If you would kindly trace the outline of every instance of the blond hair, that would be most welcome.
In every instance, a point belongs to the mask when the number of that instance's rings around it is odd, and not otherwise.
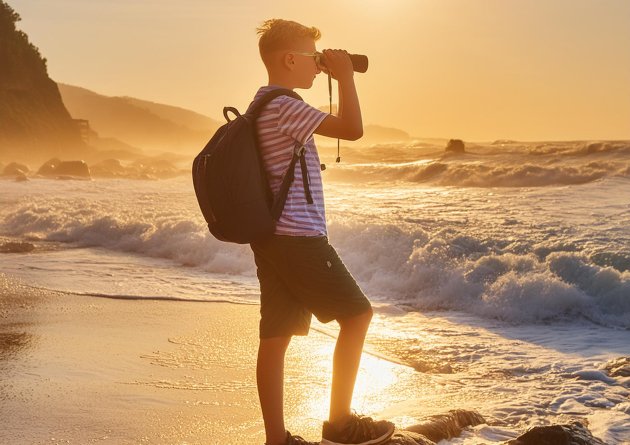
[[[309,38],[316,41],[322,36],[320,30],[314,27],[308,27],[294,21],[279,19],[270,19],[265,21],[257,28],[257,32],[260,36],[259,41],[259,49],[262,60],[266,63],[268,54],[280,50],[288,50],[293,49],[292,46],[295,41],[305,38]]]

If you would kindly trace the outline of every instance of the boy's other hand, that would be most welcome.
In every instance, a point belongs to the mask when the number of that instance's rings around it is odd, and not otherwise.
[[[348,54],[345,50],[333,49],[327,49],[322,52],[323,56],[323,63],[326,65],[319,68],[327,74],[329,74],[338,81],[353,77],[354,73],[352,62]]]

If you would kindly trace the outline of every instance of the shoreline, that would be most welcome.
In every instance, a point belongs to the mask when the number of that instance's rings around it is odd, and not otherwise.
[[[258,341],[258,305],[222,303],[186,302],[94,298],[34,288],[0,274],[0,413],[4,420],[0,435],[0,443],[22,444],[65,443],[134,444],[189,444],[265,442],[255,383],[255,364]],[[313,328],[308,337],[295,337],[287,354],[285,388],[287,429],[310,440],[319,440],[322,421],[326,415],[334,338]],[[359,379],[364,388],[354,397],[359,407],[386,408],[378,401],[380,392],[393,384],[402,373],[413,380],[416,371],[365,353]]]
[[[58,443],[148,444],[161,443],[231,443],[243,440],[264,442],[255,386],[255,358],[257,342],[258,306],[196,303],[178,304],[167,301],[123,301],[105,298],[91,298],[35,289],[9,281],[0,274],[0,413],[4,424],[0,432],[0,442],[13,444]]]
[[[0,415],[4,420],[0,435],[0,443],[23,444],[77,443],[122,444],[203,444],[264,443],[264,435],[255,382],[255,365],[258,341],[259,305],[227,302],[208,302],[110,298],[105,296],[93,297],[36,288],[0,274]],[[459,377],[420,372],[368,346],[362,358],[353,404],[357,412],[374,417],[392,419],[398,427],[411,429],[427,422],[441,423],[442,427],[457,424],[453,419],[461,414],[466,421],[462,426],[479,424],[474,416],[483,415],[480,425],[464,432],[454,443],[470,444],[478,434],[494,443],[515,439],[519,433],[492,416],[476,413],[480,400],[460,398],[448,391],[437,399],[434,392],[458,383]],[[308,336],[294,338],[288,351],[285,368],[285,413],[287,429],[309,440],[319,440],[322,422],[327,416],[335,332],[319,329],[316,322]],[[571,415],[557,417],[556,422],[567,423],[576,419]],[[421,441],[407,442],[395,440],[392,444],[417,444],[432,443]],[[596,433],[602,433],[601,426],[594,425]]]

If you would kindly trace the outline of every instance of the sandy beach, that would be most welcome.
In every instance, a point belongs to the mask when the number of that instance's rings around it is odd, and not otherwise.
[[[264,436],[255,387],[255,356],[257,344],[258,306],[217,303],[158,301],[134,301],[87,297],[34,289],[0,275],[0,413],[4,425],[0,430],[0,444],[94,443],[105,444],[197,444],[264,443]],[[313,330],[309,336],[294,340],[287,357],[286,410],[287,428],[308,438],[318,441],[322,421],[327,410],[330,364],[333,338]],[[356,396],[358,407],[382,408],[384,400],[392,399],[382,392],[394,381],[399,388],[415,376],[411,369],[366,354],[359,379],[361,387]]]

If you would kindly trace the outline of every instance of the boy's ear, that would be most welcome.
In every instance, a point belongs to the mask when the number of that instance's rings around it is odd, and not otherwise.
[[[295,55],[291,53],[287,53],[284,57],[284,64],[289,70],[293,70],[295,66]]]

